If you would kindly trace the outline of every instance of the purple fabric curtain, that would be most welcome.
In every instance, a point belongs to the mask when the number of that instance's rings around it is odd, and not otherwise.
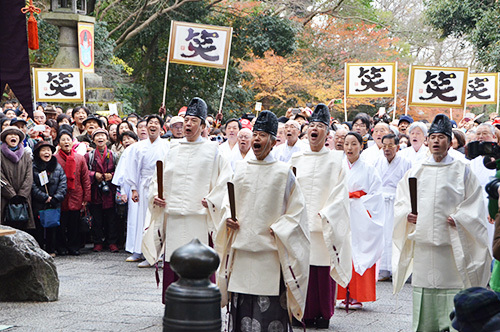
[[[30,71],[27,36],[27,23],[26,16],[20,11],[25,5],[25,0],[0,0],[0,93],[3,93],[7,83],[32,119],[33,117],[33,104]]]

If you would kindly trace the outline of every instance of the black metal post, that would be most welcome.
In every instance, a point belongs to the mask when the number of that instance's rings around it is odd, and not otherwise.
[[[177,282],[171,284],[166,291],[165,300],[166,305],[163,323],[163,332],[185,332],[190,331],[221,332],[221,309],[220,307],[221,295],[218,287],[209,280],[210,275],[215,272],[220,262],[218,255],[213,249],[201,243],[197,238],[174,251],[170,259],[170,265],[172,269],[180,278]]]

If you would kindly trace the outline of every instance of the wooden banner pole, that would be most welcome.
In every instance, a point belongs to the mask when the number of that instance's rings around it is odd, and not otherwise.
[[[225,92],[227,80],[229,63],[230,61],[231,48],[232,40],[232,27],[230,30],[229,43],[229,45],[227,59],[225,71],[225,75],[224,80],[222,92],[219,109],[219,114],[222,114],[222,109]]]
[[[466,83],[464,87],[466,93],[465,94],[461,94],[465,96],[464,102],[463,113],[463,117],[465,117],[467,105],[467,84],[469,80],[468,81],[469,76],[469,72],[470,68],[468,66],[467,69],[467,77],[465,81]]]
[[[408,115],[409,101],[409,97],[410,85],[411,79],[412,65],[410,65],[408,78],[407,93],[406,100],[405,115]]]
[[[33,86],[33,113],[36,110],[37,106],[36,107],[37,100],[36,89],[37,85],[36,83],[37,77],[35,75],[35,68],[32,68]]]
[[[347,69],[347,63],[345,63],[344,74],[344,107],[345,119],[346,123],[348,121],[347,112],[347,91],[346,93],[347,87],[346,83],[347,81],[347,74],[348,76]]]
[[[391,120],[395,121],[396,114],[397,108],[397,82],[398,78],[397,73],[398,75],[398,63],[396,60],[395,65],[395,73],[394,78],[395,76],[395,81],[393,85],[394,92],[394,96],[393,115],[393,119]]]
[[[86,99],[85,86],[86,88],[85,83],[85,73],[82,69],[82,75],[83,81],[82,79],[83,85],[83,97],[82,95],[83,99],[83,106],[86,106]]]
[[[164,82],[164,86],[162,102],[162,105],[164,108],[165,104],[167,87],[168,72],[169,68],[170,56],[170,52],[172,40],[173,32],[173,22],[175,21],[171,21],[170,33],[169,42],[168,48],[166,65]]]
[[[499,80],[500,82],[500,77],[499,77],[500,75],[497,76],[497,90],[495,91],[496,95],[497,104],[496,105],[496,112],[498,115],[499,109],[499,93],[498,88],[500,85],[500,84],[498,84]]]

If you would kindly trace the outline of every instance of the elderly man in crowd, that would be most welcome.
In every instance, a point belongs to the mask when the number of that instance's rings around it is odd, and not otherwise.
[[[427,158],[427,154],[429,150],[424,144],[426,140],[427,136],[427,126],[422,122],[414,122],[409,128],[408,130],[410,138],[410,144],[412,145],[402,150],[401,151],[401,157],[405,158],[411,162],[413,166],[423,161]]]
[[[172,134],[172,139],[182,139],[184,136],[183,126],[184,124],[184,118],[183,118],[179,116],[175,116],[171,118],[170,123],[170,130]]]
[[[300,124],[295,120],[288,120],[285,125],[285,133],[286,143],[282,144],[275,148],[274,156],[278,161],[289,162],[291,158],[293,153],[302,151],[307,148],[307,143],[305,143],[301,140],[299,140],[300,128],[301,130]]]
[[[234,170],[235,162],[241,160],[249,160],[255,157],[251,148],[252,131],[247,128],[242,128],[238,133],[238,149],[233,149],[229,157],[229,160],[231,164],[232,169]]]
[[[375,143],[371,146],[364,150],[361,155],[362,160],[366,163],[370,165],[374,165],[377,161],[377,160],[383,156],[382,143],[382,138],[386,135],[390,134],[391,130],[389,124],[388,124],[380,120],[375,126],[373,130],[372,136]]]
[[[484,188],[488,182],[490,182],[491,178],[495,176],[496,172],[496,168],[490,169],[485,167],[483,161],[485,156],[478,156],[470,161],[470,167],[472,171],[479,181],[480,185]],[[497,142],[497,138],[495,134],[495,127],[492,125],[483,123],[476,128],[476,140],[480,142]],[[490,217],[489,219],[489,224],[487,225],[490,242],[491,244],[493,240],[494,226],[494,220]],[[485,207],[487,210],[487,200],[488,196],[485,190],[483,190],[482,193],[485,199],[486,204]]]
[[[33,114],[34,119],[33,119],[36,124],[39,125],[44,125],[46,122],[46,116],[44,112],[40,110],[35,110]]]
[[[340,128],[336,130],[334,134],[333,140],[334,144],[334,149],[338,151],[344,151],[344,146],[345,138],[348,132],[345,128],[341,127],[338,127]]]
[[[381,177],[382,183],[382,191],[384,199],[385,209],[384,236],[384,247],[379,267],[379,281],[385,281],[390,279],[392,275],[392,239],[394,219],[394,200],[398,183],[405,174],[411,167],[411,163],[407,160],[403,158],[397,153],[399,150],[399,138],[393,134],[387,134],[382,139],[382,146],[383,156],[377,160],[374,166]]]
[[[443,331],[451,329],[449,315],[453,308],[453,298],[460,290],[474,286],[486,287],[490,276],[491,254],[489,248],[483,191],[476,176],[471,172],[467,164],[455,159],[448,154],[452,138],[452,129],[450,121],[446,115],[440,113],[435,118],[429,130],[428,144],[431,154],[419,164],[414,164],[398,184],[394,211],[393,258],[393,283],[395,292],[399,292],[408,278],[412,273],[413,297],[413,331]],[[415,177],[417,181],[417,191],[416,195],[418,214],[412,212],[408,177]]]

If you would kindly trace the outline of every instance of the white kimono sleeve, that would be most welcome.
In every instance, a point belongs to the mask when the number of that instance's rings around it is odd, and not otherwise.
[[[416,225],[412,224],[407,221],[407,215],[411,212],[409,188],[408,180],[410,172],[409,170],[398,184],[396,194],[394,209],[394,222],[392,259],[393,281],[393,292],[396,293],[400,291],[412,272],[413,268],[414,241],[408,239],[408,236],[416,231]]]
[[[142,252],[145,258],[151,265],[157,262],[162,254],[165,250],[166,241],[165,240],[166,227],[165,208],[154,205],[154,198],[158,193],[158,185],[156,176],[154,176],[151,181],[148,196],[148,208],[146,213],[144,225],[150,225],[145,228],[142,243]],[[163,198],[166,195],[164,187],[163,189]]]
[[[485,222],[486,218],[486,213],[483,192],[483,188],[481,187],[477,178],[470,170],[465,177],[465,197],[463,202],[458,205],[456,211],[450,215],[455,221],[456,227],[449,227],[454,256],[457,268],[461,276],[466,288],[473,287],[486,287],[490,278],[491,253],[488,241],[488,235]]]
[[[216,166],[213,171],[211,183],[215,184],[208,195],[205,198],[208,204],[207,213],[208,211],[208,229],[213,239],[215,239],[216,233],[223,214],[222,210],[224,197],[226,196],[227,190],[227,183],[232,178],[233,172],[230,163],[218,153],[216,157]]]
[[[321,217],[322,221],[323,234],[326,245],[330,255],[330,264],[331,268],[330,275],[338,284],[345,288],[350,281],[352,276],[352,259],[351,236],[349,209],[349,196],[347,186],[344,180],[345,171],[340,167],[337,184],[331,191],[326,205],[319,213]]]
[[[271,226],[275,236],[285,285],[287,286],[287,302],[289,315],[301,320],[304,314],[309,276],[310,242],[309,229],[306,212],[305,201],[299,186],[291,170],[289,176],[290,190],[286,192],[289,193],[284,214],[274,223]]]

